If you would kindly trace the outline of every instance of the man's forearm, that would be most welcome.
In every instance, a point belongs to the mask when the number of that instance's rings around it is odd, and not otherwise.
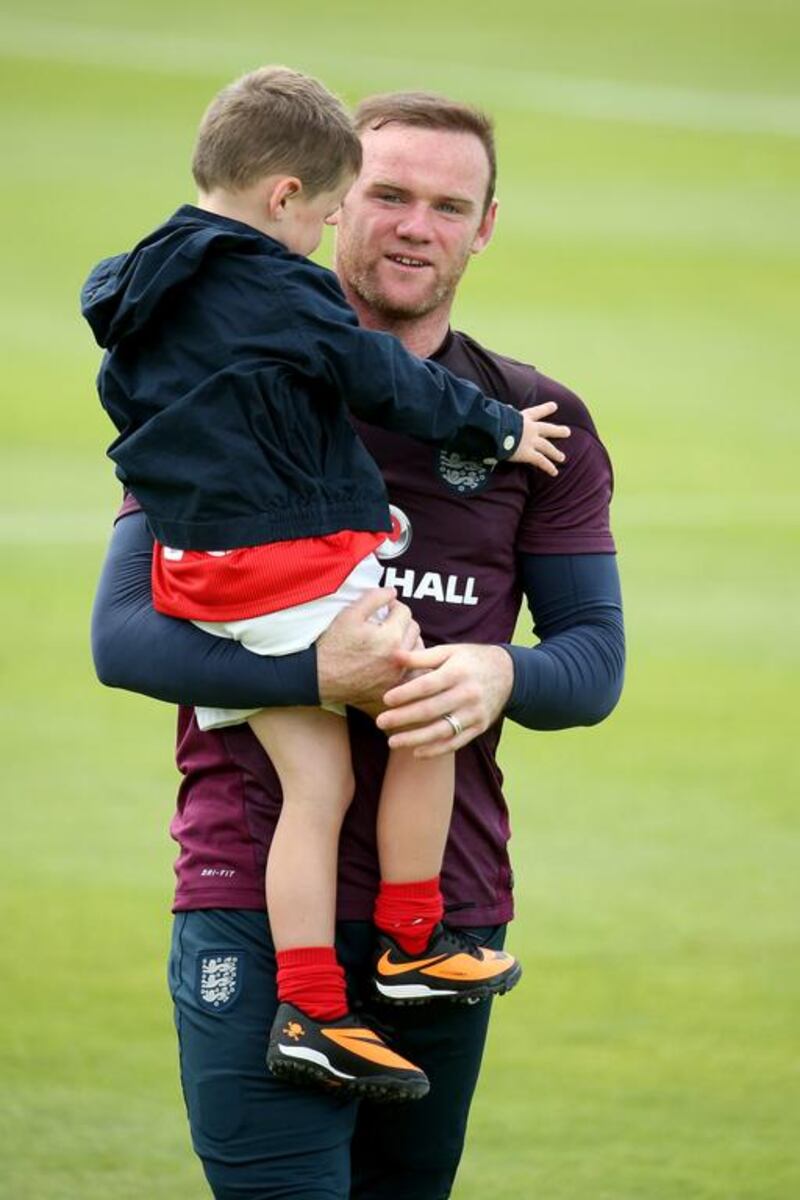
[[[319,704],[315,648],[282,657],[260,657],[235,642],[204,633],[191,624],[158,614],[152,606],[150,569],[153,541],[142,512],[120,518],[114,529],[98,587],[92,617],[92,653],[100,682],[173,703],[232,708],[311,706]]]
[[[520,556],[521,576],[541,644],[535,648],[475,644],[445,645],[400,656],[403,665],[416,675],[386,693],[386,707],[376,723],[389,735],[391,748],[408,748],[425,757],[460,749],[504,715],[532,729],[554,729],[593,724],[609,714],[620,694],[624,668],[624,634],[616,560],[611,553],[551,556]]]
[[[537,647],[505,646],[514,663],[514,684],[505,710],[508,717],[529,728],[548,730],[597,724],[615,708],[622,689],[625,660],[625,636],[616,560],[613,555],[577,555],[573,556],[524,556],[521,565],[523,584],[534,619],[535,632],[543,639]]]
[[[509,718],[531,729],[552,730],[597,724],[610,714],[619,699],[623,683],[624,637],[621,620],[580,626],[537,647],[506,646],[514,664],[514,686],[505,711]]]

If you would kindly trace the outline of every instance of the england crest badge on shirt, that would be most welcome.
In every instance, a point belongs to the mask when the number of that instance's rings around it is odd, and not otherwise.
[[[461,495],[474,494],[483,490],[489,481],[494,466],[480,460],[466,458],[457,452],[442,449],[437,452],[436,461],[436,473],[449,489]]]
[[[244,957],[241,951],[224,949],[201,954],[198,958],[197,975],[197,992],[198,998],[203,1007],[214,1012],[222,1012],[231,1007],[240,993],[242,985]]]

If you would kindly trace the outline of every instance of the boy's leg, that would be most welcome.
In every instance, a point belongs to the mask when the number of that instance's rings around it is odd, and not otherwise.
[[[339,833],[354,788],[347,723],[341,716],[316,708],[266,709],[248,719],[251,727],[276,768],[283,792],[283,803],[269,852],[266,881],[267,905],[274,944],[279,951],[302,947],[333,946]]]
[[[440,871],[452,813],[454,785],[454,755],[428,760],[417,759],[410,750],[390,752],[381,791],[376,828],[381,881],[374,911],[375,925],[394,939],[403,952],[413,957],[423,952],[443,913],[443,902],[440,887]]]
[[[269,852],[266,876],[266,897],[271,931],[276,949],[278,997],[281,1002],[274,1019],[266,1058],[271,1072],[300,1083],[337,1088],[375,1098],[413,1099],[428,1092],[424,1072],[392,1051],[377,1034],[348,1012],[344,973],[334,950],[335,908],[339,830],[354,788],[347,725],[343,717],[318,709],[265,710],[250,718],[251,727],[273,762],[281,782],[284,800]]]
[[[521,968],[512,955],[476,946],[475,942],[441,926],[443,906],[439,877],[452,810],[454,783],[454,755],[431,759],[416,759],[411,751],[391,752],[380,799],[378,822],[378,852],[382,878],[373,916],[380,933],[374,983],[383,1000],[398,1005],[482,998],[511,989],[521,976]]]
[[[446,1200],[450,1195],[463,1147],[469,1110],[481,1065],[492,1001],[488,999],[473,1005],[438,1003],[415,1007],[378,1009],[383,1019],[392,1021],[391,1041],[425,1070],[432,1086],[429,1095],[414,1105],[360,1106],[352,1144],[350,1200]],[[483,944],[498,950],[503,946],[505,926],[469,931],[480,936]]]
[[[454,755],[446,755],[433,759],[416,759],[411,750],[390,751],[381,792],[377,823],[377,842],[382,881],[400,883],[410,880],[427,880],[439,876],[452,815],[455,777]]]
[[[264,1066],[269,1031],[277,1006],[274,953],[264,912],[209,910],[176,914],[169,971],[179,1041],[181,1077],[194,1146],[216,1200],[346,1200],[349,1195],[349,1144],[357,1109],[355,1101],[286,1085],[272,1076]]]

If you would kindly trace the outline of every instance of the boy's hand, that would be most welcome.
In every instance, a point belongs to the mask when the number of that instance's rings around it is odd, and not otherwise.
[[[543,420],[557,410],[557,404],[551,401],[543,404],[522,410],[523,432],[519,445],[507,461],[525,463],[538,468],[553,476],[559,474],[555,463],[563,462],[566,456],[550,439],[568,438],[571,432],[568,426],[551,424]]]

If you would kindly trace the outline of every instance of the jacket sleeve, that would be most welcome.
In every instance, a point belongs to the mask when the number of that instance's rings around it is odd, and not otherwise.
[[[539,641],[537,647],[505,646],[514,663],[514,684],[505,715],[530,729],[553,730],[598,724],[613,710],[621,694],[625,661],[625,642],[619,578],[614,554],[535,555],[520,555],[521,578]]]
[[[114,528],[98,586],[92,614],[91,641],[96,674],[102,683],[177,704],[241,708],[319,705],[315,648],[281,657],[259,657],[233,641],[208,635],[187,621],[175,620],[153,609],[150,578],[153,540],[142,511],[120,517]]]
[[[309,361],[318,362],[329,384],[343,399],[352,413],[366,422],[428,442],[451,446],[466,456],[503,462],[517,449],[522,433],[522,418],[516,408],[485,396],[476,385],[453,375],[439,364],[413,356],[394,335],[361,328],[332,273],[313,267],[304,275],[293,277],[287,285],[288,297],[297,317],[297,327],[305,337]]]

